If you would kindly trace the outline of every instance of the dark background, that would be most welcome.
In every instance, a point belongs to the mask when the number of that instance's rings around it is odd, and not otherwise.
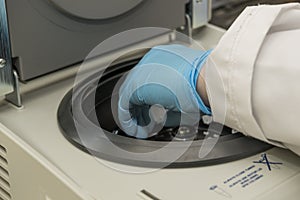
[[[300,2],[300,0],[296,1],[297,0],[213,0],[212,3],[212,7],[213,11],[212,16],[212,20],[209,22],[223,28],[228,29],[229,27],[233,22],[236,18],[244,9],[247,6],[262,4],[277,4],[293,2]]]

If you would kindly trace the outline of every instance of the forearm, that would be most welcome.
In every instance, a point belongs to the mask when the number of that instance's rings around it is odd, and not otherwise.
[[[203,101],[205,105],[209,107],[209,102],[207,93],[206,89],[205,76],[205,65],[204,65],[200,72],[198,77],[197,82],[196,88],[198,93]]]

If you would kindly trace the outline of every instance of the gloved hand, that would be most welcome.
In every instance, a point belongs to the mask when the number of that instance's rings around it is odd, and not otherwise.
[[[121,86],[119,91],[118,116],[120,128],[129,135],[139,138],[146,138],[155,135],[157,132],[156,128],[158,124],[165,124],[165,126],[184,125],[193,125],[199,122],[200,117],[200,113],[199,109],[205,113],[210,115],[210,109],[206,107],[197,92],[196,87],[197,79],[203,64],[210,52],[208,51],[195,50],[181,45],[174,44],[172,45],[164,45],[153,47],[129,73]]]

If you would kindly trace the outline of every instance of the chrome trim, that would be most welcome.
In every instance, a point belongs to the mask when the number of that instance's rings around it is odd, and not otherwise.
[[[190,17],[191,16],[187,14],[185,15],[186,25],[185,30],[187,36],[191,38],[192,36],[192,22]]]
[[[20,108],[21,106],[22,108],[21,96],[20,94],[19,79],[17,72],[14,69],[13,72],[13,79],[14,77],[13,86],[14,92],[11,93],[6,95],[6,100],[11,103]]]
[[[6,8],[5,0],[0,0],[0,57],[1,61],[0,76],[0,96],[13,92],[13,76],[12,67],[11,54],[10,43],[8,26]]]
[[[4,96],[5,94],[6,99],[15,105],[19,107],[21,106],[21,99],[19,90],[18,77],[17,73],[13,71],[12,65],[12,61],[10,41],[10,40],[7,15],[6,8],[6,1],[4,0],[0,0],[0,96]]]

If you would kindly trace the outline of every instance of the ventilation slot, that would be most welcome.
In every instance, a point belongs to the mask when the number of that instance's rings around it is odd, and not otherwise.
[[[10,200],[11,198],[10,190],[9,175],[8,167],[7,152],[6,148],[1,145],[0,146],[0,200]]]
[[[151,193],[148,191],[144,189],[142,190],[138,193],[137,192],[138,196],[140,196],[142,199],[147,200],[161,200],[159,198],[155,196]]]

